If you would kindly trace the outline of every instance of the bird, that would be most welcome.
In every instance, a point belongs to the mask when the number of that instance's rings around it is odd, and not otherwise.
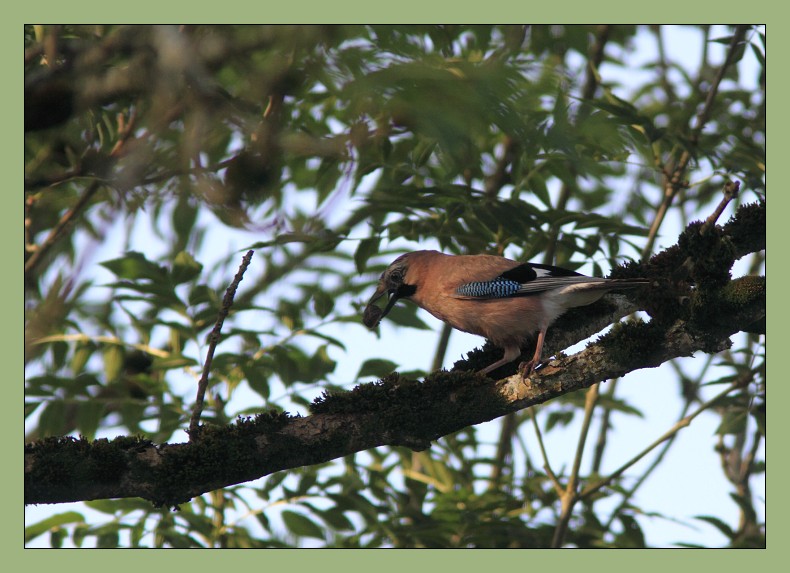
[[[504,257],[484,254],[470,255],[449,255],[433,250],[421,250],[404,254],[395,259],[381,275],[375,291],[364,309],[363,322],[368,328],[376,328],[398,300],[404,299],[412,302],[455,329],[484,337],[495,345],[504,349],[504,356],[479,372],[487,374],[520,358],[522,343],[537,336],[535,353],[530,361],[520,363],[519,371],[524,378],[530,375],[539,363],[547,330],[558,317],[571,308],[592,304],[609,291],[632,288],[649,283],[647,279],[608,279],[591,277],[560,267],[512,260]],[[386,294],[390,298],[383,309],[375,303]]]

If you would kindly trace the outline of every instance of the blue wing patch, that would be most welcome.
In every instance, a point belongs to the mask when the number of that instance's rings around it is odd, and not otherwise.
[[[513,296],[517,293],[522,284],[517,281],[498,277],[490,281],[480,282],[472,282],[461,285],[456,289],[456,294],[466,297],[477,298],[501,298]]]

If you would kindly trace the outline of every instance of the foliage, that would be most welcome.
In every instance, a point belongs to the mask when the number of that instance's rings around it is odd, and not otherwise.
[[[680,229],[714,211],[727,178],[741,181],[740,201],[765,201],[765,33],[750,27],[690,29],[703,52],[696,67],[686,68],[666,55],[667,28],[620,26],[375,26],[30,26],[25,29],[25,162],[26,414],[28,437],[141,435],[158,443],[183,439],[210,333],[244,248],[256,251],[233,304],[211,367],[203,424],[221,424],[267,409],[303,412],[323,390],[354,386],[336,373],[352,336],[359,337],[362,304],[373,279],[397,254],[420,245],[455,253],[487,252],[577,268],[589,260],[596,275],[628,258],[646,258],[656,251],[661,227]],[[298,547],[643,547],[652,543],[642,528],[661,513],[638,506],[635,492],[662,461],[675,436],[654,451],[653,465],[617,476],[608,486],[581,498],[571,496],[604,473],[603,452],[617,448],[616,420],[643,414],[610,384],[605,391],[564,395],[534,413],[512,414],[493,425],[496,437],[475,426],[445,437],[423,452],[384,447],[206,494],[170,513],[137,499],[97,500],[28,525],[27,542],[48,534],[51,546]],[[697,358],[693,368],[674,363],[681,420],[702,406],[721,417],[715,447],[741,515],[737,525],[714,515],[698,516],[736,546],[764,546],[766,538],[752,479],[764,471],[765,391],[764,336],[749,335],[722,356]],[[600,422],[591,464],[578,468],[567,452],[556,476],[525,437],[588,427],[591,416]],[[354,369],[358,380],[384,376],[410,359],[368,355]],[[389,315],[404,334],[428,327],[413,307],[402,305]],[[707,385],[734,385],[722,400],[706,402]],[[749,275],[764,272],[764,251],[747,262]],[[635,46],[654,45],[655,57],[639,58]],[[756,78],[742,75],[747,60]]]

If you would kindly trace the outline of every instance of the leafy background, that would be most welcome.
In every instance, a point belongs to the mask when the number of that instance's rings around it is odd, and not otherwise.
[[[30,125],[26,138],[26,221],[26,395],[27,437],[73,434],[95,437],[142,433],[157,442],[182,441],[205,348],[224,290],[249,245],[256,250],[213,365],[211,399],[203,422],[224,424],[271,407],[307,414],[310,402],[326,390],[347,389],[397,369],[417,375],[453,362],[482,341],[453,334],[445,351],[436,341],[441,327],[413,308],[400,306],[378,336],[360,326],[361,307],[377,274],[399,253],[421,246],[453,252],[492,252],[604,274],[616,263],[672,244],[685,224],[714,210],[725,175],[743,181],[742,203],[764,198],[764,31],[751,29],[717,96],[708,129],[693,143],[689,132],[734,31],[727,28],[569,27],[355,26],[347,27],[184,27],[180,28],[26,27],[26,79],[33,116],[47,125]],[[548,546],[558,505],[542,464],[529,412],[450,435],[425,453],[385,447],[317,467],[279,474],[198,498],[174,514],[138,500],[106,500],[29,513],[27,536],[31,543],[88,546]],[[673,444],[668,458],[687,447],[693,453],[664,474],[638,466],[614,488],[579,509],[567,544],[596,547],[683,543],[760,545],[763,493],[746,498],[716,470],[725,450],[762,453],[761,422],[764,339],[744,336],[727,355],[670,363],[648,376],[641,372],[602,389],[597,420],[609,417],[615,429],[601,433],[606,459],[589,443],[590,474],[616,467],[621,453],[641,448],[731,377],[746,371],[753,383],[693,428],[694,444]],[[585,398],[570,394],[538,410],[537,419],[553,463],[568,473]],[[670,167],[691,149],[690,188],[678,190],[658,234],[651,232],[662,197],[660,165]],[[716,479],[721,486],[704,512],[683,511]],[[604,56],[596,75],[587,71],[588,56],[604,37]],[[765,254],[743,263],[740,274],[761,272]],[[635,497],[627,493],[644,472],[650,479]],[[763,489],[761,461],[753,468],[755,489]],[[751,511],[753,529],[740,531],[738,520]],[[58,232],[64,214],[74,211],[75,224]],[[698,465],[706,465],[706,476],[694,481]]]

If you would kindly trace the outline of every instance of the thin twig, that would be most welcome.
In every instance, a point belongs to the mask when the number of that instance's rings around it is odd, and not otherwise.
[[[530,413],[544,464],[543,467],[547,475],[550,479],[559,497],[563,496],[563,489],[561,484],[555,473],[552,470],[544,444],[539,426],[537,420],[535,412],[535,407],[530,408]]]
[[[666,59],[666,55],[664,43],[661,33],[661,25],[651,26],[651,30],[655,35],[658,54],[658,68],[660,71],[660,83],[666,95],[668,107],[674,104],[677,98],[671,83],[668,78],[670,67]]]
[[[24,264],[24,273],[25,279],[28,279],[30,274],[54,245],[62,235],[64,235],[75,218],[87,205],[100,188],[100,181],[93,181],[85,190],[73,207],[65,213],[57,224],[50,232],[46,239],[36,249]]]
[[[749,25],[738,25],[736,28],[731,39],[725,61],[719,69],[712,83],[707,95],[705,103],[703,107],[698,114],[696,124],[692,132],[692,142],[696,144],[702,130],[707,123],[713,106],[714,101],[717,95],[719,86],[724,77],[727,70],[731,65],[740,45],[744,41],[746,33],[750,27]]]
[[[208,378],[215,349],[219,341],[222,326],[233,302],[236,291],[251,260],[254,250],[249,250],[244,257],[236,275],[226,291],[215,326],[209,336],[209,345],[202,375],[198,383],[197,394],[188,432],[191,440],[196,436],[204,403],[204,398],[208,383]]]
[[[759,447],[762,440],[762,435],[759,429],[755,429],[753,436],[752,447],[745,458],[742,461],[739,473],[739,481],[748,483],[749,478],[753,470],[754,462],[756,458]]]
[[[511,178],[507,168],[512,165],[518,153],[520,147],[516,140],[509,136],[505,136],[504,141],[502,154],[493,173],[485,180],[485,195],[491,197],[496,196],[499,192],[507,183],[511,182]]]
[[[137,118],[137,111],[135,107],[132,107],[130,111],[130,115],[128,120],[125,119],[122,113],[118,113],[116,117],[118,128],[118,134],[117,139],[109,155],[116,158],[120,156],[124,150],[124,145],[134,132]]]
[[[492,468],[489,480],[489,489],[494,490],[498,489],[502,486],[500,482],[505,472],[505,468],[508,464],[508,460],[512,459],[513,445],[513,438],[517,435],[518,421],[516,413],[510,413],[502,418],[500,434],[495,455],[492,462]]]
[[[740,182],[736,181],[734,182],[727,180],[724,185],[723,192],[723,197],[716,209],[708,218],[700,229],[699,233],[702,235],[706,234],[715,224],[730,201],[737,197],[740,189]]]
[[[630,502],[636,492],[654,471],[658,468],[676,439],[677,435],[676,433],[665,442],[663,447],[655,457],[649,466],[629,489],[624,492],[618,506],[612,511],[608,520],[603,529],[609,531],[612,524],[615,519],[620,513]],[[692,404],[697,398],[697,390],[709,367],[712,363],[712,357],[709,355],[702,370],[697,376],[697,380],[694,391],[684,391],[684,404],[679,415],[679,419],[683,419],[686,415]],[[683,374],[676,365],[677,374],[683,378]]]
[[[763,436],[758,428],[754,430],[752,444],[751,448],[744,458],[741,452],[741,466],[738,472],[737,481],[735,482],[737,494],[745,501],[739,505],[740,513],[738,532],[738,537],[749,536],[751,530],[759,530],[759,526],[757,523],[757,514],[753,503],[749,481],[753,470],[753,464]]]
[[[612,27],[611,25],[599,25],[595,40],[589,51],[587,73],[582,91],[582,99],[592,99],[598,86],[600,77],[598,73],[598,69],[603,60],[606,45],[608,41]]]
[[[593,457],[593,461],[591,467],[593,473],[599,473],[607,440],[608,432],[611,427],[610,419],[612,411],[611,407],[605,405],[601,417],[601,424],[595,445]],[[606,394],[608,398],[613,399],[617,384],[618,379],[614,379],[609,382]]]
[[[680,420],[672,426],[669,430],[608,476],[593,484],[589,485],[579,494],[579,498],[587,497],[595,493],[612,482],[621,475],[629,468],[639,461],[646,455],[662,443],[671,438],[680,430],[690,425],[691,421],[737,387],[733,385],[700,406],[696,411]]]
[[[689,134],[689,148],[685,149],[681,155],[679,160],[670,173],[665,170],[664,195],[648,234],[648,239],[642,253],[643,259],[651,253],[661,225],[675,197],[685,186],[683,178],[701,133],[709,119],[719,86],[727,70],[731,65],[739,46],[743,42],[748,26],[737,26],[730,42],[725,62],[720,66],[708,92],[704,105],[695,118],[695,123]]]
[[[573,508],[580,497],[577,493],[578,478],[585,446],[594,408],[598,398],[600,384],[595,384],[588,389],[586,396],[584,416],[572,468],[566,488],[561,498],[562,507],[560,517],[555,529],[551,547],[558,548],[562,546],[570,519],[573,512]]]
[[[32,254],[24,264],[24,273],[26,280],[29,275],[59,239],[66,233],[78,214],[85,208],[101,186],[102,180],[94,180],[85,190],[73,207],[66,212],[41,245],[35,248]],[[123,151],[124,145],[133,132],[137,118],[136,111],[132,109],[129,120],[125,122],[122,114],[118,114],[117,118],[118,124],[118,133],[117,140],[109,154],[113,159],[119,157]],[[82,168],[80,167],[62,179],[65,180],[82,174]],[[52,181],[51,185],[60,181]]]

